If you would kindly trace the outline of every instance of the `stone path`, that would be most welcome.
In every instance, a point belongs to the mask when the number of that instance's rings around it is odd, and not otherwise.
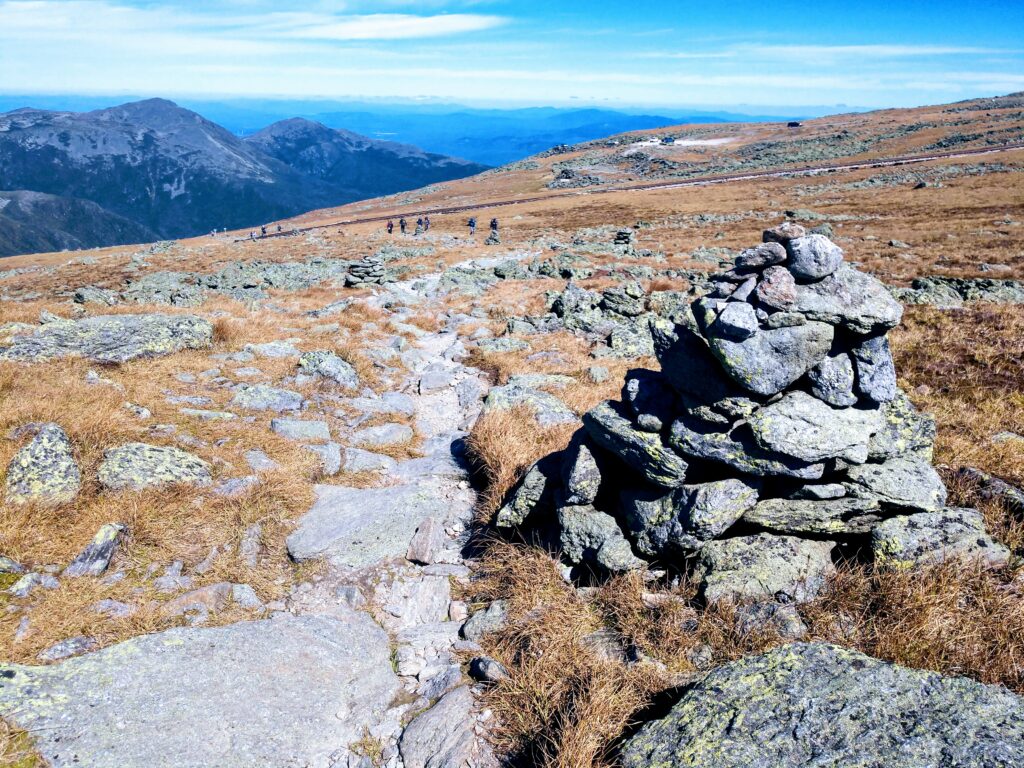
[[[460,364],[464,354],[455,332],[459,318],[449,318],[448,327],[437,333],[418,332],[418,341],[400,353],[406,375],[398,394],[379,399],[362,396],[369,411],[401,407],[412,419],[423,449],[421,457],[400,462],[360,449],[318,446],[327,468],[332,449],[347,468],[381,467],[382,486],[359,488],[326,483],[315,487],[317,500],[286,541],[289,552],[296,562],[324,558],[323,572],[294,588],[287,600],[271,606],[266,619],[217,628],[179,628],[134,639],[46,667],[0,665],[0,715],[33,733],[43,757],[54,766],[296,766],[483,766],[496,764],[482,736],[487,714],[479,711],[457,654],[478,648],[459,636],[468,608],[452,596],[452,582],[470,576],[462,555],[476,500],[461,461],[462,441],[480,411],[487,386],[479,373]],[[397,285],[366,302],[377,308],[423,301],[438,285],[435,278]],[[320,434],[320,427],[279,419],[273,428],[281,434]],[[287,390],[273,390],[268,408],[287,396]],[[409,310],[384,310],[400,323]],[[267,457],[252,457],[254,472]]]

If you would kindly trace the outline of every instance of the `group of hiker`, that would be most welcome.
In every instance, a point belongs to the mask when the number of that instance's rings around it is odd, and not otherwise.
[[[429,216],[425,215],[416,219],[416,224],[415,235],[420,235],[430,230],[431,224]],[[475,216],[468,219],[467,224],[470,236],[475,237],[477,226],[477,219]],[[398,223],[399,230],[402,235],[407,234],[408,226],[408,220],[404,217],[400,217]],[[492,236],[496,237],[498,232],[499,225],[497,217],[490,220],[490,231]],[[388,219],[386,226],[386,230],[389,235],[393,235],[395,228],[394,220]]]
[[[268,236],[268,230],[266,225],[260,226],[259,237],[263,238]],[[251,230],[249,234],[249,240],[257,240],[257,234],[255,230]],[[276,227],[276,234],[280,234],[283,230],[282,226],[279,223]],[[214,229],[214,234],[217,232]]]

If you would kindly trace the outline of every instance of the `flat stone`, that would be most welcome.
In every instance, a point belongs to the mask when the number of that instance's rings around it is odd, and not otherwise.
[[[743,521],[777,533],[797,535],[847,536],[868,534],[883,518],[880,505],[876,500],[851,497],[834,499],[806,500],[770,499],[760,502],[743,516]]]
[[[257,357],[276,359],[292,357],[297,357],[302,353],[291,342],[285,341],[274,341],[265,343],[247,344],[244,348],[245,351],[253,353]]]
[[[358,445],[373,447],[388,447],[410,442],[414,436],[414,430],[407,425],[398,423],[388,423],[365,428],[354,432],[351,437],[351,441]]]
[[[0,359],[30,362],[37,362],[68,357],[82,357],[96,362],[114,364],[137,359],[161,356],[187,349],[207,348],[212,345],[213,327],[209,321],[195,316],[154,314],[140,315],[91,316],[80,320],[44,324],[28,334],[15,335],[7,346],[0,346]]]
[[[418,527],[410,542],[406,555],[409,561],[425,565],[433,564],[437,555],[444,547],[448,540],[443,524],[437,518],[427,517]]]
[[[880,405],[881,425],[869,443],[869,458],[874,461],[881,461],[911,453],[917,454],[920,458],[930,461],[936,433],[935,419],[929,414],[919,413],[904,392],[897,390],[895,397],[891,401]]]
[[[110,523],[102,526],[89,544],[62,573],[64,577],[100,576],[106,571],[118,545],[124,526],[117,523]]]
[[[473,495],[471,491],[448,487],[443,483],[424,480],[418,483],[380,488],[357,488],[323,485],[314,486],[317,498],[311,510],[301,517],[295,530],[286,540],[288,552],[293,559],[299,562],[325,556],[335,564],[362,567],[391,558],[404,558],[417,528],[425,517],[434,517],[442,521],[457,518],[468,522],[472,516]]]
[[[902,305],[893,297],[885,286],[874,277],[843,264],[832,274],[819,281],[795,286],[794,292],[782,291],[769,294],[759,291],[759,300],[768,307],[782,311],[797,312],[811,320],[842,327],[856,334],[866,335],[879,333],[898,325],[903,313]]]
[[[945,506],[947,494],[941,479],[930,464],[917,458],[908,456],[891,459],[881,464],[866,464],[849,468],[847,488],[849,493],[879,499],[883,504],[902,510],[937,511]]]
[[[799,280],[818,280],[834,273],[843,261],[843,250],[821,234],[811,234],[806,236],[791,239],[785,245],[788,256],[787,269]]]
[[[356,448],[345,448],[342,461],[342,469],[349,472],[383,472],[389,474],[393,474],[399,462],[388,456]]]
[[[783,263],[787,258],[786,248],[778,242],[770,241],[742,251],[735,261],[736,268],[756,269]]]
[[[312,421],[284,418],[276,418],[271,420],[271,430],[277,434],[290,440],[305,441],[330,441],[331,437],[328,424],[324,421]]]
[[[1011,766],[1024,764],[1024,700],[1001,687],[897,666],[843,648],[822,643],[796,643],[719,667],[688,689],[669,714],[644,726],[622,749],[623,768],[652,768],[656,766],[690,766],[694,768],[813,768],[826,765],[832,768],[922,768],[926,766]]]
[[[661,365],[663,375],[676,391],[702,404],[718,402],[728,399],[749,396],[749,392],[739,385],[725,373],[702,337],[687,326],[667,323],[653,324],[656,355]]]
[[[497,631],[504,627],[507,619],[507,602],[502,600],[495,600],[490,603],[486,609],[477,611],[462,625],[461,634],[466,640],[479,641],[485,634]]]
[[[583,418],[584,427],[595,443],[632,468],[650,482],[663,487],[681,486],[685,480],[688,463],[665,444],[659,435],[637,430],[626,416],[622,404],[606,401],[585,414]]]
[[[791,391],[777,401],[762,407],[747,419],[755,440],[763,450],[792,457],[808,464],[832,458],[841,458],[852,463],[862,463],[868,459],[868,446],[871,436],[881,424],[879,411],[850,408],[834,408],[805,392]]]
[[[539,508],[551,507],[555,483],[554,479],[558,477],[561,465],[560,456],[555,455],[544,458],[532,465],[513,489],[495,515],[495,525],[500,528],[510,528],[522,525],[533,511]]]
[[[85,653],[94,649],[98,644],[95,638],[84,636],[77,636],[62,641],[40,652],[36,657],[42,662],[55,662]]]
[[[138,490],[175,484],[206,486],[212,483],[211,467],[208,463],[189,453],[175,447],[157,446],[142,443],[130,443],[106,451],[97,473],[100,484],[108,490]]]
[[[338,473],[342,467],[342,460],[341,447],[338,443],[332,442],[319,445],[306,445],[304,448],[318,457],[320,464],[320,468],[323,474],[328,476],[332,476]]]
[[[742,423],[727,432],[711,431],[700,428],[693,419],[681,418],[672,423],[669,442],[673,449],[683,455],[724,464],[744,474],[761,476],[772,475],[785,476],[808,480],[818,480],[824,475],[824,464],[820,462],[810,464],[787,456],[766,451],[758,446],[748,424]]]
[[[708,340],[711,350],[729,376],[746,389],[764,396],[774,395],[788,387],[821,362],[831,349],[834,332],[832,326],[819,322],[809,322],[801,326],[761,330],[741,342],[715,335]]]
[[[492,387],[484,401],[484,412],[505,411],[520,407],[524,407],[532,411],[538,424],[545,427],[578,422],[579,417],[556,396],[541,390],[515,385]]]
[[[979,559],[991,566],[1004,566],[1012,555],[1006,547],[994,541],[985,529],[983,517],[976,510],[959,508],[945,508],[935,512],[925,512],[893,518],[878,525],[872,533],[872,548],[876,563],[884,566],[907,567],[940,563],[952,558]]]
[[[442,697],[435,705],[415,718],[404,731],[399,744],[400,752],[405,768],[442,768],[460,766],[472,766],[476,768],[497,768],[498,763],[484,740],[476,736],[475,729],[476,719],[474,715],[475,702],[468,686],[462,686],[453,689]]]
[[[739,602],[770,600],[782,598],[786,601],[805,602],[814,598],[829,576],[835,571],[830,555],[835,543],[762,533],[754,535],[707,542],[700,550],[695,575],[700,581],[702,595],[709,604],[724,600]]]
[[[530,345],[524,341],[509,337],[500,337],[489,339],[482,339],[476,342],[479,350],[488,353],[505,353],[522,351],[526,351],[530,349]]]
[[[614,517],[589,505],[561,506],[558,511],[562,549],[570,561],[578,564],[586,562],[594,563],[612,572],[622,572],[644,567],[645,563],[635,556],[618,523]]]
[[[5,500],[12,504],[34,503],[44,505],[57,505],[71,502],[75,499],[81,487],[81,472],[75,459],[72,443],[64,431],[58,424],[48,423],[39,426],[32,440],[15,454],[7,468]]]
[[[301,410],[303,403],[303,396],[298,392],[274,387],[266,384],[240,384],[235,387],[235,393],[231,401],[232,406],[250,410],[257,410],[279,412],[294,411]]]
[[[715,333],[735,341],[744,341],[758,332],[759,324],[754,309],[751,305],[741,301],[728,303],[718,315],[714,323]]]
[[[244,457],[247,463],[254,472],[263,472],[272,471],[278,469],[280,465],[271,459],[265,452],[253,449],[245,452]]]
[[[300,374],[310,378],[317,378],[329,380],[343,389],[357,389],[361,384],[357,373],[353,366],[336,354],[329,351],[321,350],[306,353],[301,356],[298,365]]]
[[[800,225],[790,221],[786,221],[774,227],[770,228],[763,231],[762,238],[764,243],[778,243],[785,245],[791,240],[806,236],[806,229]]]
[[[0,715],[35,735],[35,745],[49,765],[58,767],[122,768],[129,766],[217,766],[221,768],[298,765],[327,767],[337,751],[355,743],[381,720],[400,686],[391,668],[389,637],[366,613],[347,612],[343,620],[321,616],[278,615],[271,619],[208,629],[179,628],[140,637],[48,667],[0,666]]]

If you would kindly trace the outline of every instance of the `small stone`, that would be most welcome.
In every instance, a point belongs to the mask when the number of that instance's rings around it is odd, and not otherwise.
[[[505,626],[507,614],[507,603],[503,600],[495,600],[489,604],[486,609],[473,613],[462,627],[461,634],[464,639],[472,641],[479,641],[485,634],[497,631]]]
[[[872,401],[879,403],[891,402],[897,395],[897,383],[895,367],[887,338],[882,334],[865,340],[851,351],[857,374],[857,389],[860,394]]]
[[[763,242],[768,243],[774,242],[782,244],[784,246],[790,241],[794,239],[803,237],[807,234],[804,227],[798,224],[788,221],[786,221],[775,227],[763,231]]]
[[[303,446],[306,450],[314,454],[318,457],[320,465],[320,471],[325,475],[332,476],[341,471],[342,461],[341,446],[337,443],[330,442],[320,445],[309,445]]]
[[[231,588],[231,597],[234,603],[245,609],[264,610],[264,604],[259,598],[253,587],[247,584],[233,584]]]
[[[300,372],[300,376],[325,379],[344,389],[357,389],[361,384],[357,373],[353,366],[336,354],[329,351],[321,350],[306,353],[301,356],[298,365]]]
[[[579,420],[576,414],[557,397],[549,393],[533,388],[513,385],[491,388],[484,402],[484,412],[503,411],[520,407],[524,407],[532,411],[538,424],[544,428],[561,424],[574,423]]]
[[[744,302],[731,302],[722,310],[714,324],[715,332],[727,338],[737,341],[742,341],[751,337],[758,331],[759,325],[753,306]]]
[[[40,587],[47,589],[55,589],[59,587],[59,582],[53,575],[33,572],[23,576],[10,587],[7,589],[8,593],[18,598],[26,598],[35,588]]]
[[[811,390],[813,395],[829,405],[839,408],[849,407],[857,403],[857,397],[854,393],[854,366],[848,354],[841,353],[837,355],[830,355],[809,372],[808,377],[811,384]]]
[[[768,631],[776,633],[781,639],[794,640],[806,636],[808,629],[795,605],[789,604],[782,605],[773,601],[740,606],[736,614],[736,630],[742,635],[749,635]]]
[[[502,664],[493,658],[485,656],[479,656],[471,659],[469,667],[469,673],[472,678],[478,682],[493,683],[497,683],[508,678],[509,674],[507,668]]]
[[[901,510],[937,511],[945,506],[947,494],[941,479],[929,463],[913,457],[898,457],[880,464],[865,464],[849,468],[847,475],[849,481],[846,485],[849,493],[877,499],[886,505]]]
[[[566,556],[571,562],[579,564],[586,562],[594,563],[612,572],[621,572],[643,568],[645,563],[634,555],[631,548],[615,518],[588,505],[559,507],[558,518],[561,530],[561,545]]]
[[[432,564],[440,550],[444,547],[447,537],[442,523],[435,518],[429,517],[424,520],[417,529],[409,545],[406,557],[409,561],[425,565]]]
[[[309,421],[297,419],[277,418],[271,420],[271,430],[277,434],[290,440],[303,441],[319,441],[328,442],[331,438],[329,427],[325,421]]]
[[[102,526],[89,544],[63,572],[63,576],[71,578],[85,576],[98,577],[106,571],[115,552],[121,535],[124,530],[124,526],[117,523],[110,523]]]
[[[711,350],[731,378],[745,388],[760,395],[773,395],[788,387],[821,362],[829,352],[833,341],[834,331],[831,326],[820,322],[809,322],[804,325],[785,328],[761,330],[743,341],[737,341],[718,335],[709,338]],[[708,331],[713,333],[717,327],[713,325]]]
[[[663,442],[659,435],[635,430],[620,405],[609,400],[584,414],[583,424],[593,441],[655,484],[664,487],[673,487],[684,484],[688,465],[684,460]]]
[[[745,250],[734,260],[737,268],[757,269],[774,265],[781,264],[786,261],[787,255],[786,248],[777,241],[767,241],[755,247]]]
[[[787,269],[799,280],[818,280],[834,273],[843,261],[843,250],[821,234],[812,234],[807,236],[790,239],[785,245],[788,255]]]
[[[278,469],[280,465],[274,461],[265,453],[259,450],[250,450],[245,452],[244,457],[253,472],[263,472],[272,471]]]
[[[298,392],[277,388],[264,384],[240,384],[235,387],[235,393],[231,401],[231,405],[242,409],[280,412],[301,410],[303,403],[303,397]]]
[[[359,445],[374,447],[390,447],[410,442],[414,436],[414,430],[407,425],[398,423],[389,423],[366,428],[353,433],[351,437],[352,442]]]
[[[83,636],[77,636],[60,642],[48,648],[37,655],[38,660],[46,662],[53,662],[79,655],[87,652],[97,647],[98,643],[94,638]]]

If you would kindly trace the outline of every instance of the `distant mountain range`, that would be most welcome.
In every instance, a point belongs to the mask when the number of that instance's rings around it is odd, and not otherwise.
[[[422,151],[414,147],[368,138],[301,119],[285,120],[244,139],[199,115],[166,100],[152,99],[88,112],[58,112],[24,108],[0,114],[0,189],[12,190],[0,194],[0,255],[183,237],[222,228],[249,227],[314,209],[346,203],[476,174],[488,166]]]

